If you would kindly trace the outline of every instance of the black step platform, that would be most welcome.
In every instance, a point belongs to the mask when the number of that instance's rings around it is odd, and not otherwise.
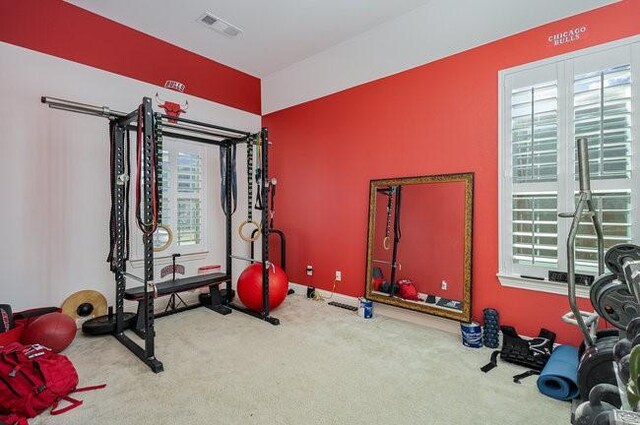
[[[225,273],[211,273],[211,274],[192,276],[193,277],[182,278],[161,282],[156,284],[157,294],[159,296],[163,296],[186,291],[192,290],[211,285],[218,285],[229,280],[231,278]],[[140,286],[126,289],[124,299],[138,301],[144,297],[144,286]]]

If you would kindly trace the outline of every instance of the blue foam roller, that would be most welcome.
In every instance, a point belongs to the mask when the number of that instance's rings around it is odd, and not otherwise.
[[[555,399],[566,401],[574,399],[579,395],[579,391],[577,383],[577,373],[579,360],[577,348],[569,345],[561,345],[554,350],[546,365],[543,369],[537,381],[538,388],[541,393]]]

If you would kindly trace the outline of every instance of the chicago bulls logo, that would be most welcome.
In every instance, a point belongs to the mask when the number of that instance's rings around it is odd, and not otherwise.
[[[155,98],[158,103],[158,107],[164,110],[168,116],[178,118],[181,113],[186,113],[189,106],[186,99],[184,105],[168,101],[162,100],[158,93],[156,93]],[[169,122],[174,123],[178,122],[174,119],[169,119]]]

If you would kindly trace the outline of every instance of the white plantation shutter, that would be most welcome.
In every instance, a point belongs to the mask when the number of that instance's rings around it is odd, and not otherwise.
[[[602,220],[606,249],[618,243],[627,243],[632,241],[632,226],[633,222],[632,207],[632,134],[632,84],[630,58],[616,57],[617,64],[613,66],[596,66],[595,71],[575,73],[573,84],[573,104],[574,132],[576,137],[586,137],[589,142],[589,164],[595,203]],[[584,271],[595,273],[597,269],[597,242],[593,228],[585,223],[580,226],[576,242],[576,265]],[[575,174],[577,179],[577,151],[574,151]]]
[[[178,194],[177,203],[177,212],[178,216],[177,225],[177,246],[194,245],[200,244],[202,228],[201,224],[201,207],[200,196],[202,185],[202,160],[200,155],[196,153],[192,153],[178,152],[177,180],[177,190]]]
[[[631,72],[630,65],[625,65],[576,76],[574,83],[574,121],[576,137],[586,137],[589,141],[590,171],[592,180],[611,178],[629,178],[631,166]]]
[[[519,264],[528,265],[539,265],[549,267],[556,267],[558,260],[557,194],[553,193],[541,194],[513,194],[513,204],[512,208],[513,214],[512,225],[513,245],[513,261]]]
[[[557,81],[553,80],[531,85],[520,86],[511,91],[511,120],[510,131],[511,135],[512,217],[511,225],[513,262],[521,266],[534,266],[555,267],[558,261],[557,190],[558,152],[558,88]]]
[[[557,83],[555,81],[528,87],[520,88],[513,91],[511,99],[511,121],[512,162],[514,182],[547,181],[556,180],[557,172],[557,124],[558,118],[557,95]]]
[[[165,137],[163,142],[162,161],[162,172],[160,180],[162,202],[161,215],[161,223],[171,229],[173,236],[171,244],[166,248],[156,253],[156,257],[163,257],[170,256],[175,253],[188,254],[206,251],[204,214],[205,208],[205,193],[203,186],[205,179],[204,163],[205,159],[205,149],[199,146]],[[169,239],[169,234],[160,227],[154,234],[154,246],[159,247],[164,246]],[[142,258],[142,245],[140,237],[136,257]]]
[[[603,224],[606,248],[619,243],[639,242],[640,210],[638,206],[639,188],[637,142],[634,138],[637,119],[634,115],[640,106],[639,91],[636,82],[640,72],[640,42],[634,41],[612,49],[603,48],[588,55],[578,53],[500,73],[503,83],[501,105],[501,161],[500,196],[501,218],[500,275],[519,275],[546,278],[549,270],[566,270],[566,240],[571,220],[557,218],[559,212],[574,211],[577,198],[577,155],[574,138],[585,137],[589,140],[590,170],[595,204]],[[597,242],[593,228],[587,219],[579,227],[576,242],[576,264],[579,272],[595,274],[597,270]]]

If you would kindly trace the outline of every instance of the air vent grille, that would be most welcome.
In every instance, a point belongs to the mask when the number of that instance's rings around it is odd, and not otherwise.
[[[213,25],[217,20],[216,18],[210,15],[206,14],[201,18],[201,22],[207,25]]]
[[[208,28],[220,33],[228,37],[235,37],[242,33],[242,30],[236,26],[231,24],[208,12],[201,16],[198,20],[199,22]]]

